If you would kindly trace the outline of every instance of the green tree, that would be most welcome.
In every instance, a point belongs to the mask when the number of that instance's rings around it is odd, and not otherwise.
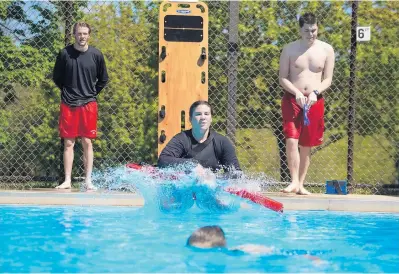
[[[399,2],[383,1],[375,2],[360,2],[358,20],[360,26],[371,26],[371,39],[369,42],[359,43],[357,57],[357,80],[356,85],[357,89],[356,130],[359,135],[364,136],[375,136],[375,148],[382,148],[385,152],[389,156],[396,167],[396,174],[392,174],[392,182],[399,182],[399,103],[397,95],[399,91],[399,42],[398,31],[399,19],[397,15],[399,10]],[[382,135],[390,142],[386,143],[377,138]],[[374,172],[379,173],[378,167],[375,167]]]
[[[94,29],[91,42],[102,51],[105,57],[110,79],[108,86],[99,97],[100,117],[99,122],[100,136],[95,143],[99,149],[95,151],[95,156],[101,163],[125,163],[129,161],[137,161],[154,162],[156,158],[157,136],[156,118],[157,108],[157,61],[156,47],[158,38],[156,34],[157,26],[156,18],[158,5],[138,1],[134,2],[120,2],[99,5],[95,4],[91,6],[91,13],[84,18],[89,22],[93,22]]]
[[[239,42],[240,51],[238,71],[239,83],[237,98],[238,122],[241,129],[255,129],[268,128],[274,132],[280,145],[284,142],[281,132],[281,115],[280,104],[283,91],[278,83],[278,62],[281,50],[284,45],[299,38],[298,16],[307,11],[313,11],[320,20],[319,38],[334,46],[336,57],[336,64],[333,83],[326,95],[326,143],[313,152],[316,161],[326,161],[318,156],[320,151],[339,141],[346,141],[347,114],[348,108],[349,57],[350,47],[351,2],[341,2],[313,1],[309,2],[279,1],[245,1],[240,3]],[[397,26],[397,2],[361,2],[359,10],[359,24],[372,25],[377,31],[370,44],[359,45],[358,52],[356,133],[360,136],[375,136],[378,145],[378,133],[383,133],[391,143],[379,142],[388,152],[393,147],[392,162],[397,161],[397,123],[398,115],[396,94],[397,90]],[[225,124],[227,98],[227,80],[226,76],[228,29],[228,3],[210,2],[210,31],[215,37],[210,38],[210,98],[215,105],[217,117],[215,126],[223,131]],[[247,133],[244,137],[238,138],[239,156],[246,168],[274,174],[273,170],[264,170],[265,161],[264,154],[255,150],[262,146],[254,144],[267,140],[253,139]],[[330,164],[330,172],[340,178],[347,175],[335,173],[335,170],[345,170],[346,156],[337,150],[328,157],[334,159]],[[361,169],[362,154],[356,151],[355,156],[359,158],[359,162],[356,166],[355,174],[366,174]],[[284,156],[284,147],[280,147],[280,157]],[[369,181],[377,181],[376,177],[365,179]],[[363,182],[364,177],[354,177]],[[390,109],[382,108],[388,104]],[[339,147],[345,150],[345,145]],[[282,165],[287,165],[283,160]],[[276,157],[270,154],[270,158]]]
[[[9,1],[5,9],[3,5],[0,10],[7,10],[6,16],[1,18],[1,25],[5,29],[0,37],[0,56],[2,56],[0,66],[0,89],[3,93],[0,114],[6,119],[1,119],[2,126],[0,133],[0,141],[3,145],[3,149],[0,154],[3,174],[13,176],[19,176],[56,175],[59,150],[59,145],[57,129],[59,98],[59,91],[52,82],[51,75],[54,60],[59,49],[63,47],[60,23],[60,11],[56,7],[61,8],[63,2],[55,2],[55,5],[47,2],[32,2]],[[15,23],[10,27],[6,24],[10,21]]]

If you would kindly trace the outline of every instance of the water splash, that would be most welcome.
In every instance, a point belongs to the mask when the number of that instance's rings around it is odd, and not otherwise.
[[[216,181],[210,184],[205,181],[199,181],[192,171],[193,167],[191,163],[187,163],[173,168],[155,169],[151,166],[144,166],[139,170],[129,168],[125,166],[115,167],[93,173],[93,183],[100,189],[113,191],[114,190],[140,193],[144,197],[146,209],[155,209],[163,212],[177,213],[184,212],[195,206],[204,211],[213,212],[235,212],[247,201],[225,191],[228,186],[253,192],[258,192],[262,190],[262,185],[265,179],[260,177],[254,178],[250,176],[242,176],[238,179],[227,179],[223,176],[216,175]]]

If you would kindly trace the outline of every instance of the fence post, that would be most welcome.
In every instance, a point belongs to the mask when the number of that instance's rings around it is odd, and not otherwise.
[[[67,46],[71,43],[71,31],[72,29],[74,16],[73,15],[73,9],[74,9],[72,1],[62,1],[61,4],[62,4],[62,8],[61,9],[65,17],[64,18],[65,22],[64,41],[64,45]],[[60,140],[60,161],[58,173],[58,179],[61,184],[63,182],[64,170],[64,163],[63,159],[64,149],[64,140],[62,137]]]
[[[357,44],[356,37],[357,19],[358,1],[353,1],[352,4],[351,34],[351,47],[349,59],[350,72],[349,85],[349,96],[348,119],[348,142],[347,165],[347,179],[350,184],[353,180],[353,165],[354,143],[355,121],[356,95],[355,87],[356,73],[356,56]]]
[[[64,40],[65,46],[69,45],[71,42],[71,33],[72,27],[74,22],[73,21],[74,18],[73,13],[74,10],[73,1],[66,1],[64,2],[63,3],[63,11],[65,15],[65,36]]]
[[[227,135],[235,145],[235,136],[237,124],[236,117],[237,113],[236,108],[236,98],[237,88],[238,80],[237,82],[238,66],[238,34],[239,12],[239,1],[229,1],[229,31],[228,54],[228,89],[227,112]]]

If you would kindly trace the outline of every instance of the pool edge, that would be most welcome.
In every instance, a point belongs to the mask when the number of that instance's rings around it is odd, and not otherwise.
[[[138,195],[134,193],[118,192],[79,192],[75,190],[65,190],[33,189],[24,191],[10,190],[0,190],[0,204],[5,205],[64,205],[87,206],[125,206],[140,207],[144,205],[144,200]],[[284,205],[284,210],[319,210],[342,211],[371,212],[376,212],[399,213],[399,197],[376,195],[334,195],[316,194],[308,196],[303,196],[290,194],[272,193],[263,193],[271,198],[283,203]]]

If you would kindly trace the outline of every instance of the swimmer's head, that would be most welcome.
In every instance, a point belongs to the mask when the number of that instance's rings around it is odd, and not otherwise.
[[[225,247],[226,245],[226,241],[224,232],[221,227],[217,226],[206,226],[198,229],[194,232],[190,236],[187,241],[187,245],[199,248],[208,248]]]

